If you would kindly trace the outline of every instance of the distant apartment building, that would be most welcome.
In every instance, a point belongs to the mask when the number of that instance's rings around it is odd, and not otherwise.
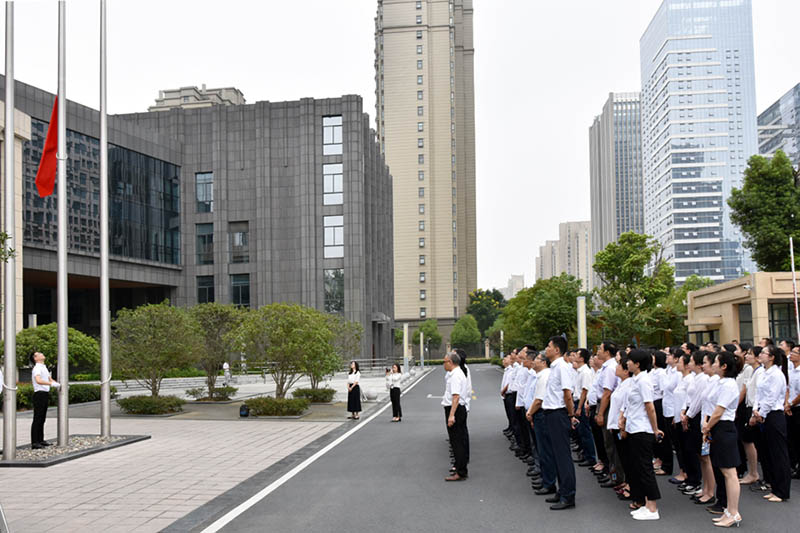
[[[675,267],[675,280],[680,283],[693,273],[717,281],[736,279],[755,268],[739,230],[730,220],[730,209],[726,201],[733,187],[740,187],[749,157],[758,152],[756,120],[751,0],[688,1],[684,0],[664,0],[640,40],[642,133],[644,190],[644,233],[654,236],[663,247],[665,259]]]
[[[768,157],[773,155],[778,150],[783,150],[796,167],[800,162],[800,82],[758,116],[758,133],[759,153]]]
[[[596,116],[590,129],[590,186],[591,208],[591,260],[610,243],[615,242],[621,234],[631,231],[638,233],[644,232],[640,94],[636,93],[610,93],[601,114]],[[599,280],[593,275],[595,285]]]
[[[520,291],[524,288],[524,273],[519,275],[513,275],[509,278],[508,283],[506,287],[500,290],[506,300],[510,300],[512,298]]]
[[[465,312],[470,292],[477,288],[474,82],[473,0],[378,0],[375,27],[376,124],[379,142],[393,176],[395,320],[412,324],[434,317],[446,328]]]
[[[537,280],[550,278],[565,273],[581,280],[583,290],[588,291],[594,287],[592,272],[591,238],[592,232],[590,221],[576,221],[574,222],[566,222],[559,224],[559,239],[555,241],[546,241],[545,245],[539,247],[539,255],[536,259],[536,274]]]
[[[191,109],[209,107],[216,105],[242,105],[246,103],[243,93],[235,87],[207,89],[204,84],[200,87],[190,86],[159,91],[159,96],[156,100],[154,105],[149,107],[147,111],[165,111],[176,108],[185,109]]]

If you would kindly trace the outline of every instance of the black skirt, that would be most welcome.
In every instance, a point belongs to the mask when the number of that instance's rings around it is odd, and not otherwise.
[[[361,405],[361,401],[360,386],[356,385],[349,391],[348,395],[347,412],[360,412],[362,409]]]
[[[759,424],[752,426],[749,425],[749,421],[752,415],[752,407],[745,407],[742,413],[743,426],[741,434],[742,441],[746,443],[754,443],[761,437],[761,429]],[[737,411],[737,418],[739,415]]]
[[[713,466],[720,469],[738,467],[741,461],[737,443],[738,437],[736,428],[733,421],[719,421],[711,430],[711,436],[710,457]]]

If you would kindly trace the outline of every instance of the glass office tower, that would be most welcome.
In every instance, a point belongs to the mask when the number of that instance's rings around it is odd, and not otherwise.
[[[797,84],[773,104],[758,116],[759,153],[770,158],[777,150],[783,150],[796,167],[800,162],[800,84]]]
[[[738,278],[746,271],[755,270],[738,228],[732,225],[726,201],[733,187],[740,187],[748,158],[758,152],[756,117],[751,0],[710,0],[704,1],[664,0],[640,41],[645,232],[655,237],[664,246],[664,256],[676,269],[676,281],[680,283],[693,273],[719,282]]]

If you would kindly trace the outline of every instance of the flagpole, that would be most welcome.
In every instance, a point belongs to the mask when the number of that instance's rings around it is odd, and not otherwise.
[[[793,238],[790,236],[789,240],[790,244],[790,256],[792,276],[793,290],[793,295],[795,310],[796,327],[797,335],[798,342],[800,342],[800,314],[798,311],[798,300],[797,283],[795,267],[793,245]]]
[[[107,104],[107,69],[106,28],[107,4],[106,0],[100,0],[100,185],[100,303],[101,325],[101,437],[111,437],[110,398],[111,362],[110,357],[110,322],[109,267],[109,206],[108,173]]]
[[[3,460],[12,460],[16,458],[16,285],[16,269],[15,258],[12,254],[8,259],[5,267],[4,342],[5,354],[3,392]],[[5,123],[4,127],[5,187],[5,231],[8,236],[6,244],[8,248],[16,247],[15,232],[15,136],[14,111],[15,107],[14,64],[14,36],[13,32],[14,14],[14,1],[6,1],[5,77]]]
[[[58,98],[59,102],[58,111],[57,199],[58,211],[58,233],[57,314],[58,354],[57,358],[58,380],[61,385],[58,396],[58,446],[67,446],[69,441],[68,399],[69,379],[68,354],[68,283],[67,260],[68,230],[67,214],[66,129],[66,116],[67,100],[65,94],[65,31],[66,7],[65,0],[59,0],[58,23]]]

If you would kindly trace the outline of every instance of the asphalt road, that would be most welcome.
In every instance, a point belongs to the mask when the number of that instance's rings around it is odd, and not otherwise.
[[[473,398],[468,422],[471,440],[470,478],[453,484],[444,481],[449,465],[442,409],[439,403],[443,388],[443,369],[438,369],[416,385],[402,400],[404,418],[402,423],[390,423],[390,408],[228,524],[222,532],[278,531],[289,533],[356,531],[404,532],[413,531],[450,532],[627,531],[716,531],[703,507],[692,503],[659,477],[661,492],[661,521],[641,523],[631,519],[625,502],[619,501],[610,489],[601,489],[586,468],[577,469],[577,508],[569,511],[550,511],[543,498],[532,494],[523,464],[508,451],[507,440],[500,433],[506,422],[498,392],[501,375],[494,366],[473,365]],[[800,532],[800,482],[793,481],[794,499],[782,504],[764,503],[760,496],[744,489],[740,506],[746,531]]]

